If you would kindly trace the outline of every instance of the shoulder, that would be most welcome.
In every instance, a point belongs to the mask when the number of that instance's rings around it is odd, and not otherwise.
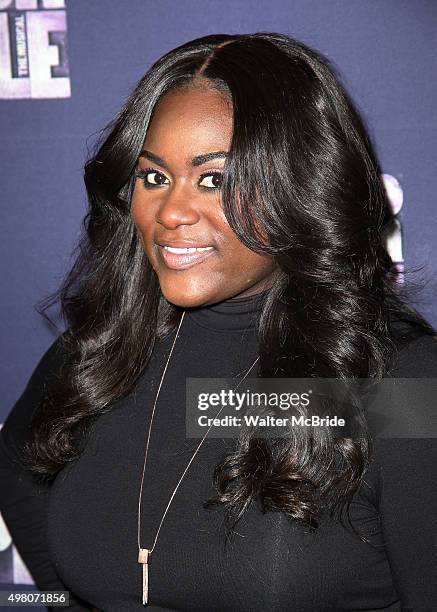
[[[22,393],[10,411],[0,432],[0,438],[5,449],[12,455],[19,457],[24,443],[28,434],[32,418],[51,383],[61,376],[68,352],[65,332],[54,340],[38,361]]]
[[[401,377],[411,377],[424,378],[437,376],[437,332],[431,329],[427,331],[415,323],[411,319],[407,318],[401,321],[399,320],[392,322],[391,327],[396,347],[388,372],[388,376]]]
[[[378,385],[377,392],[371,403],[366,406],[368,420],[373,438],[374,454],[374,462],[395,480],[396,472],[402,473],[404,484],[415,479],[420,480],[431,474],[436,478],[437,458],[437,342],[435,334],[427,333],[422,329],[407,322],[397,325],[397,349],[387,375]]]
[[[366,416],[373,437],[384,438],[408,438],[412,439],[423,438],[434,438],[437,442],[437,406],[436,402],[437,392],[437,339],[432,335],[422,333],[406,343],[396,351],[386,376],[373,387],[366,401]]]
[[[48,385],[55,381],[58,377],[62,375],[62,371],[68,354],[68,345],[66,331],[53,341],[42,355],[36,364],[19,401],[25,398],[31,399],[32,397],[39,398],[43,395]]]

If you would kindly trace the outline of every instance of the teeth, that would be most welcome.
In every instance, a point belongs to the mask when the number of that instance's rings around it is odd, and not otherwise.
[[[177,254],[185,254],[190,253],[207,251],[213,249],[213,247],[202,247],[184,248],[174,247],[164,246],[164,249],[170,252]]]

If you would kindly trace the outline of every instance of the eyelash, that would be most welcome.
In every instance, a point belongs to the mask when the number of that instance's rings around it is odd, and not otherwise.
[[[161,184],[153,184],[146,181],[148,174],[155,174],[163,176],[166,178],[164,174],[153,168],[146,168],[144,169],[137,169],[135,172],[135,177],[142,179],[143,185],[146,189],[151,189],[158,188],[164,186]],[[209,171],[201,174],[199,178],[200,183],[205,177],[212,176],[218,176],[222,177],[223,173],[219,171]],[[220,187],[206,187],[202,185],[199,185],[199,189],[210,192],[220,190]]]

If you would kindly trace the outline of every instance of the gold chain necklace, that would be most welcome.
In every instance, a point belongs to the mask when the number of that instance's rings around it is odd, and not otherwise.
[[[144,477],[149,445],[151,429],[157,401],[162,384],[181,326],[186,311],[184,310],[182,314],[174,340],[163,372],[155,399],[149,426],[145,452],[141,483],[138,504],[138,529],[137,533],[138,539],[138,563],[143,564],[142,597],[142,602],[145,606],[148,602],[148,589],[149,585],[148,568],[151,555],[155,548],[161,527],[169,508],[178,489],[185,475],[213,425],[209,427],[185,468],[178,482],[171,495],[158,527],[152,547],[150,549],[142,548],[140,543],[141,523],[141,505]],[[256,359],[234,389],[235,390],[247,376],[260,358]],[[217,418],[225,406],[223,406],[214,417]]]

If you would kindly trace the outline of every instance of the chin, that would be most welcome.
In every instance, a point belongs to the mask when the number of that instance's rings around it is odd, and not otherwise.
[[[201,291],[195,292],[190,292],[186,287],[179,290],[174,289],[170,290],[160,287],[163,295],[167,301],[177,306],[184,308],[191,308],[201,306],[214,300],[208,295]]]

